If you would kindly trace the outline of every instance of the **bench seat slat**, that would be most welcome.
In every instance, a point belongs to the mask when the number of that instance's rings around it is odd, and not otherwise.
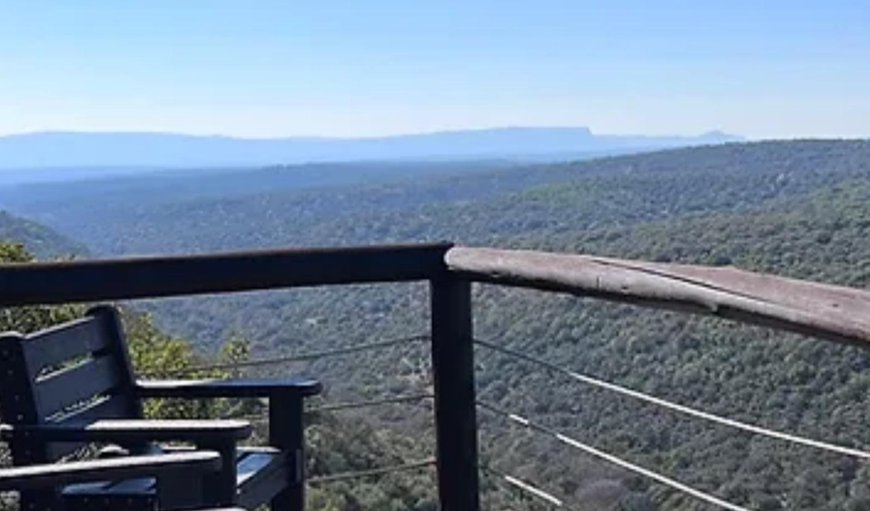
[[[263,502],[285,487],[289,469],[285,455],[278,449],[266,447],[242,447],[237,456],[237,484],[239,488],[239,497],[241,505],[251,505]],[[72,485],[64,489],[64,495],[77,498],[84,496],[91,498],[108,499],[151,498],[156,490],[156,478],[138,478],[114,482],[108,481],[97,483]],[[180,452],[199,452],[197,451],[176,451]]]
[[[48,485],[61,485],[103,477],[111,479],[120,479],[164,472],[192,470],[201,472],[218,470],[220,466],[220,458],[217,453],[208,451],[198,451],[189,453],[169,454],[150,456],[137,456],[32,466],[17,467],[0,469],[0,490],[32,488]]]
[[[55,422],[48,423],[48,425],[64,425],[86,423],[105,418],[121,418],[129,416],[129,403],[122,399],[111,397],[96,401],[60,418]],[[56,460],[74,453],[85,445],[84,441],[71,439],[64,442],[51,442],[47,444],[46,451],[49,460]]]

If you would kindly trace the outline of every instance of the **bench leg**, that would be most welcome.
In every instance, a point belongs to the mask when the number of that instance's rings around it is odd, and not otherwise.
[[[304,443],[303,402],[300,396],[289,393],[284,395],[278,394],[270,397],[269,408],[269,445],[280,449],[287,454],[291,464],[286,488],[271,500],[271,511],[303,511],[305,506],[305,466]]]
[[[19,500],[19,507],[21,511],[63,511],[63,504],[58,491],[53,488],[48,488],[42,491],[34,490],[24,491],[20,493]]]
[[[202,480],[207,476],[199,477],[176,471],[172,471],[157,477],[157,499],[160,510],[201,509],[207,499]]]
[[[237,472],[236,461],[237,453],[235,441],[211,444],[206,442],[197,443],[197,449],[215,451],[219,453],[222,459],[222,468],[218,473],[205,475],[201,482],[208,497],[207,505],[216,506],[231,506],[236,504],[237,498]]]

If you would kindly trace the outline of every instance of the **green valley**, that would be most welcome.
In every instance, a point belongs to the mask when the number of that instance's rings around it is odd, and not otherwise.
[[[463,244],[536,249],[664,261],[724,265],[863,288],[870,286],[870,141],[790,141],[709,146],[550,165],[499,165],[477,162],[474,172],[439,173],[353,185],[317,182],[296,186],[279,184],[295,167],[281,168],[270,187],[238,187],[240,174],[211,173],[185,177],[115,178],[75,186],[76,200],[66,200],[58,185],[28,186],[26,194],[0,191],[0,205],[45,224],[101,256],[202,252],[284,246],[319,246],[448,240]],[[527,352],[573,370],[711,412],[854,447],[870,446],[869,352],[754,327],[580,299],[480,285],[475,288],[476,336]],[[590,388],[482,348],[477,351],[479,396],[638,463],[756,510],[870,510],[870,471],[863,463],[709,425]],[[428,289],[418,284],[392,284],[143,301],[129,306],[151,314],[159,328],[192,341],[201,356],[212,356],[228,338],[248,339],[252,358],[320,350],[426,333]],[[549,440],[509,425],[480,411],[482,457],[493,467],[519,475],[562,497],[576,509],[703,509],[696,501],[576,453],[569,453]],[[308,373],[324,380],[328,402],[425,392],[430,384],[426,345],[410,342],[381,350],[342,358],[261,369],[258,374]],[[402,445],[410,435],[418,437],[430,411],[426,405],[402,404],[329,417],[326,425],[367,420],[360,430],[379,439],[371,448],[378,457],[391,458],[384,445]],[[424,475],[396,482],[406,496],[391,501],[374,486],[366,490],[378,509],[431,509],[431,496],[422,491]],[[317,437],[348,446],[349,460],[316,460],[331,467],[354,466],[354,456],[377,462],[365,456],[353,429]],[[534,502],[523,503],[493,480],[485,479],[490,509],[544,509]],[[316,494],[325,509],[357,509],[334,495]],[[431,441],[419,441],[402,452],[425,456]]]

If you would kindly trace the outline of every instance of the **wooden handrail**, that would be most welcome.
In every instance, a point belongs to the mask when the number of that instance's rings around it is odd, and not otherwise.
[[[474,281],[560,292],[652,307],[716,316],[870,348],[870,291],[817,283],[750,272],[730,267],[711,267],[623,260],[599,257],[515,250],[457,247],[448,251],[445,258],[449,270]]]
[[[717,316],[846,343],[870,347],[870,291],[829,285],[750,272],[728,267],[711,267],[624,260],[591,256],[486,248],[454,247],[448,243],[432,244],[271,250],[193,255],[0,265],[0,306],[83,302],[203,294],[324,285],[431,280],[449,272],[468,280],[560,292],[646,306]]]
[[[443,255],[452,245],[445,243],[433,244],[270,250],[196,255],[143,257],[116,259],[0,265],[0,306],[47,304],[174,296],[325,285],[426,280],[445,272]]]

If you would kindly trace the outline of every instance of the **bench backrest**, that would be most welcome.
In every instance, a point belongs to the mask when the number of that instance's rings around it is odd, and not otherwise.
[[[134,379],[119,316],[114,308],[106,306],[91,308],[84,318],[28,335],[9,333],[0,335],[0,412],[6,424],[29,424],[87,422],[97,419],[126,418],[142,418],[142,406],[133,391]],[[25,442],[15,442],[11,445],[14,464],[46,463],[54,461],[82,447],[75,443],[21,445]]]

